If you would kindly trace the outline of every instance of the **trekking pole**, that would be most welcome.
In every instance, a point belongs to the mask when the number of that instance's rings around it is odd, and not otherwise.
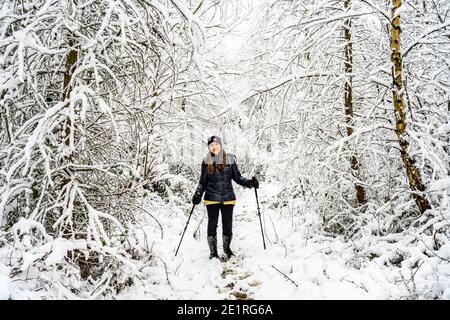
[[[257,188],[255,188],[255,192],[257,204],[258,215],[259,217],[260,224],[262,236],[264,249],[266,249],[266,246],[264,237],[263,228],[262,224],[260,211],[258,197],[257,192]]]
[[[190,220],[192,214],[195,206],[195,204],[194,204],[189,215],[188,219],[186,224],[181,238],[175,254],[176,257],[177,254],[179,249],[185,233]]]

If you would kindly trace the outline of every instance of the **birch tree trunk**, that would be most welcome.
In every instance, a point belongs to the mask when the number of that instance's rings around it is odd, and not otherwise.
[[[393,83],[392,94],[393,94],[394,112],[396,126],[395,130],[401,150],[401,158],[406,171],[408,182],[411,189],[417,205],[421,213],[425,212],[430,207],[428,199],[421,193],[425,190],[421,175],[413,160],[409,154],[409,142],[407,138],[406,123],[406,110],[404,102],[404,90],[402,81],[402,61],[400,45],[401,28],[400,15],[394,13],[401,7],[401,0],[392,0],[390,40]]]

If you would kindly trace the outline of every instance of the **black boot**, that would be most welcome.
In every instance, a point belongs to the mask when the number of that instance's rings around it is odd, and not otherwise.
[[[231,251],[230,246],[231,241],[232,237],[233,236],[229,236],[223,235],[223,249],[227,259],[230,259],[231,256],[234,256],[234,253]]]
[[[219,258],[217,251],[217,237],[215,236],[208,236],[207,239],[210,250],[210,254],[209,259],[215,258]]]

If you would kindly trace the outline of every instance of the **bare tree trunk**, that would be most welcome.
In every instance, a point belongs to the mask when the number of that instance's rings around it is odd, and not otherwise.
[[[346,76],[346,80],[344,88],[344,100],[347,136],[351,136],[353,133],[352,122],[353,124],[353,108],[352,85],[352,73],[353,55],[352,48],[351,19],[349,18],[344,22],[345,58],[345,62],[344,67]],[[366,195],[364,187],[359,184],[355,184],[356,194],[357,200],[360,205],[366,204]],[[354,177],[358,178],[359,167],[359,163],[355,152],[352,152],[350,159],[351,170]],[[351,0],[344,0],[344,7],[347,12],[351,5]]]
[[[72,79],[74,68],[77,62],[78,58],[78,53],[75,47],[75,38],[73,33],[69,31],[68,38],[69,51],[66,57],[65,66],[65,70],[63,78],[63,84],[62,99],[63,101],[70,98],[72,87],[69,83]],[[71,124],[72,125],[70,117],[67,117],[64,123],[64,128],[65,138],[64,142],[66,146],[70,145]],[[69,168],[65,170],[66,173],[61,180],[61,184],[60,189],[70,183],[71,179],[68,173],[72,170]],[[72,236],[74,232],[73,228],[71,224],[67,224],[64,228],[63,233],[68,239]],[[61,163],[68,162],[73,162],[73,155],[72,153],[60,159]],[[78,222],[78,214],[75,210],[73,213],[73,218],[74,222]],[[65,104],[68,109],[70,101]]]
[[[414,196],[417,205],[421,213],[430,208],[430,206],[427,198],[423,195],[416,193],[417,191],[422,192],[425,190],[419,170],[414,166],[414,160],[409,157],[409,143],[407,138],[406,125],[406,111],[403,98],[402,61],[400,46],[400,37],[401,33],[400,20],[400,15],[394,16],[396,10],[400,8],[401,4],[401,0],[392,0],[391,17],[390,45],[391,49],[392,74],[393,78],[393,85],[392,94],[393,92],[394,113],[396,124],[395,130],[401,150],[401,156],[403,164],[405,168],[409,184]]]
[[[70,32],[68,42],[70,50],[66,58],[65,66],[65,70],[63,82],[63,100],[68,99],[70,96],[72,90],[69,86],[70,82],[72,78],[73,70],[78,58],[78,53],[74,47],[75,43],[74,39],[74,35]],[[70,133],[70,129],[71,123],[69,117],[65,124],[66,142],[65,140],[66,145],[69,145]]]

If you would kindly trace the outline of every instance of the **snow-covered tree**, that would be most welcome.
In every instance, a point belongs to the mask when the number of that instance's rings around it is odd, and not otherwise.
[[[255,64],[253,91],[244,99],[252,113],[259,101],[264,101],[257,122],[265,136],[264,143],[281,146],[286,181],[291,181],[282,196],[293,194],[307,201],[322,217],[322,228],[335,234],[383,233],[404,230],[428,208],[433,207],[440,211],[448,205],[437,199],[428,205],[429,191],[434,190],[433,181],[443,190],[449,155],[439,134],[424,134],[424,130],[441,133],[448,118],[448,95],[441,91],[449,73],[438,67],[446,64],[449,43],[444,31],[449,29],[444,15],[449,6],[439,1],[425,1],[409,2],[393,10],[391,4],[378,2],[337,0],[333,1],[266,1],[262,8],[266,10],[253,36]],[[425,60],[416,57],[403,59],[404,79],[397,83],[404,89],[394,89],[393,72],[399,72],[391,68],[391,40],[393,30],[391,12],[397,21],[402,16],[402,49],[404,55],[430,56]],[[399,122],[392,98],[392,92],[400,92],[406,100],[403,112],[405,127],[405,138],[398,140],[396,126]],[[441,118],[432,117],[430,101]],[[417,188],[411,178],[421,182],[421,187]],[[405,155],[405,143],[410,144],[410,150]],[[428,73],[423,70],[431,71],[434,78],[430,81]],[[426,92],[430,99],[419,98]],[[423,139],[433,139],[435,143],[424,142]],[[412,205],[415,198],[417,206]]]
[[[81,279],[91,278],[100,284],[118,289],[133,280],[125,275],[139,274],[137,262],[148,258],[134,233],[138,219],[154,217],[140,205],[147,192],[160,190],[158,182],[168,174],[161,162],[162,131],[158,131],[159,112],[165,108],[169,111],[192,89],[203,95],[201,76],[203,71],[199,52],[205,37],[205,30],[201,21],[182,1],[142,1],[138,0],[120,1],[101,0],[95,1],[43,1],[5,1],[1,10],[0,49],[1,65],[0,98],[0,220],[2,229],[8,230],[8,238],[14,240],[14,250],[22,256],[19,266],[22,271],[31,266],[53,268],[55,264],[63,266],[70,272],[80,270]]]

